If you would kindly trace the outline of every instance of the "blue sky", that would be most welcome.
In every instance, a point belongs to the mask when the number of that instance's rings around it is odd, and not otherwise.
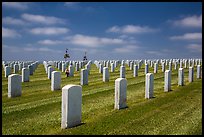
[[[88,60],[96,60],[129,59],[133,60],[138,59],[158,59],[181,58],[202,58],[202,2],[26,2],[2,2],[2,60],[64,60],[63,56],[67,47],[71,57],[70,60],[82,60],[86,50]]]

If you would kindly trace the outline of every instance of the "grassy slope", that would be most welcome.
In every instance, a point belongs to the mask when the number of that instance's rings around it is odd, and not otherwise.
[[[144,69],[144,65],[139,71],[139,76],[135,78],[133,77],[133,73],[126,65],[126,77],[128,81],[127,94],[127,102],[128,108],[120,110],[114,110],[114,85],[115,79],[119,77],[119,68],[116,68],[115,72],[110,74],[110,81],[106,83],[102,81],[102,74],[99,74],[96,66],[92,64],[89,79],[89,86],[82,86],[82,124],[73,128],[61,130],[61,90],[54,92],[52,92],[50,88],[51,82],[47,78],[43,65],[41,64],[30,78],[30,82],[22,83],[22,96],[10,99],[7,96],[7,78],[4,77],[4,73],[2,70],[2,133],[5,134],[202,134],[202,79],[196,79],[196,73],[194,75],[194,83],[188,83],[188,69],[184,69],[185,86],[181,87],[177,86],[178,81],[177,72],[172,65],[172,91],[167,93],[163,92],[164,86],[164,74],[161,70],[161,66],[159,66],[159,70],[157,74],[154,74],[154,98],[149,100],[144,98],[144,88],[145,84]],[[75,72],[75,76],[73,77],[66,78],[64,73],[61,73],[62,82],[60,87],[62,87],[68,84],[80,84],[80,79],[79,72]],[[153,72],[153,68],[150,68],[149,72]],[[194,68],[195,73],[197,68]]]

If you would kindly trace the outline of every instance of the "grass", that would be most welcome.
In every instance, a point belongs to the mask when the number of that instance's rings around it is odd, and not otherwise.
[[[154,74],[154,99],[145,99],[144,96],[145,85],[144,64],[140,70],[137,77],[133,77],[133,71],[126,65],[127,91],[127,104],[128,108],[119,110],[114,110],[114,87],[115,81],[119,76],[119,67],[115,68],[115,72],[110,72],[110,78],[109,82],[102,82],[102,74],[98,73],[98,70],[94,64],[91,65],[91,69],[89,77],[89,85],[82,86],[82,124],[73,128],[65,129],[61,129],[61,90],[55,91],[51,91],[51,83],[46,74],[43,66],[41,63],[31,77],[30,75],[30,82],[26,82],[22,83],[22,97],[8,98],[7,92],[8,92],[7,78],[4,77],[4,72],[2,67],[2,135],[11,135],[15,134],[22,135],[37,135],[41,134],[46,135],[67,134],[94,135],[98,134],[103,135],[107,135],[120,134],[125,135],[129,134],[144,135],[202,135],[202,79],[196,79],[196,66],[194,69],[194,82],[190,83],[188,81],[188,69],[184,69],[185,86],[178,86],[178,70],[174,70],[173,66],[171,92],[164,92],[164,74],[161,70],[161,66],[160,65],[158,73]],[[74,77],[70,77],[66,78],[65,74],[61,72],[61,87],[62,87],[68,84],[80,84],[80,71],[74,73]],[[149,72],[153,73],[153,68],[149,68]],[[56,67],[55,70],[59,71]]]

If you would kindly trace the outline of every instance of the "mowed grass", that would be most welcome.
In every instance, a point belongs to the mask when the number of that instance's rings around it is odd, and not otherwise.
[[[8,79],[4,77],[4,72],[2,66],[2,135],[11,135],[15,134],[22,135],[37,135],[41,134],[45,135],[68,134],[91,135],[102,134],[100,135],[113,134],[120,134],[124,135],[128,134],[143,135],[178,135],[202,135],[202,79],[196,79],[196,67],[194,67],[194,83],[188,83],[188,68],[184,69],[185,86],[178,86],[178,70],[174,70],[174,66],[172,64],[172,91],[168,92],[164,92],[164,74],[161,70],[161,66],[160,65],[158,73],[154,74],[154,98],[150,99],[145,99],[145,86],[144,63],[140,69],[137,77],[133,77],[133,72],[126,64],[127,92],[127,104],[128,108],[119,110],[114,110],[114,93],[115,81],[119,76],[119,67],[115,68],[115,72],[111,72],[109,67],[110,78],[109,82],[102,82],[102,75],[93,63],[91,69],[89,77],[89,85],[82,86],[82,124],[73,128],[61,129],[61,90],[55,91],[51,91],[51,81],[49,80],[42,64],[40,64],[32,76],[30,76],[30,82],[26,82],[22,83],[22,97],[8,98],[8,83],[7,85]],[[80,85],[80,71],[74,73],[74,77],[66,77],[64,72],[61,73],[61,87],[62,87],[68,84],[75,84]],[[149,67],[149,72],[153,73],[153,68]],[[59,71],[56,67],[55,70]]]

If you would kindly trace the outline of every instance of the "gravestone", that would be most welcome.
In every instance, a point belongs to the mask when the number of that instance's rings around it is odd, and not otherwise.
[[[23,68],[22,71],[22,82],[29,82],[29,79],[30,73],[28,68]]]
[[[138,66],[136,65],[134,65],[133,76],[134,77],[138,76]]]
[[[154,73],[157,73],[158,71],[158,63],[154,63]]]
[[[74,69],[73,65],[70,65],[69,68],[69,76],[72,77],[74,76]]]
[[[194,71],[193,67],[189,67],[189,83],[193,82],[193,79]]]
[[[183,68],[179,68],[178,75],[178,84],[179,86],[183,86],[184,84],[184,69]]]
[[[171,90],[171,71],[170,70],[166,70],[165,72],[164,85],[164,91],[167,92]]]
[[[169,62],[169,70],[172,71],[172,62]]]
[[[125,78],[125,66],[120,66],[120,78]]]
[[[61,73],[57,71],[52,71],[51,76],[52,77],[51,80],[51,91],[53,91],[61,89]]]
[[[88,70],[86,69],[81,69],[81,85],[88,85]]]
[[[114,63],[111,63],[111,72],[114,72]]]
[[[145,73],[146,75],[149,71],[148,66],[148,64],[145,64]]]
[[[48,79],[51,79],[51,74],[53,70],[54,72],[54,68],[51,67],[53,66],[49,66],[48,69]]]
[[[153,98],[154,83],[154,77],[152,73],[148,73],[146,74],[145,85],[145,98],[149,98],[147,99]]]
[[[127,94],[126,96],[127,88],[127,82],[126,78],[117,78],[115,81],[115,107],[113,108],[117,109],[121,109],[127,107],[126,103],[127,99]]]
[[[99,73],[103,73],[103,68],[102,64],[99,64]]]
[[[162,62],[162,72],[165,72],[165,62]]]
[[[31,76],[32,74],[33,76],[33,66],[32,65],[28,65],[29,71]]]
[[[201,77],[201,66],[199,65],[197,65],[197,79],[200,79]]]
[[[18,73],[19,69],[19,66],[16,64],[14,64],[14,73]]]
[[[61,113],[62,111],[61,120],[61,127],[62,129],[69,128],[76,126],[80,124],[81,124],[82,106],[82,87],[78,85],[67,85],[62,88],[62,96]]]
[[[7,66],[5,68],[5,77],[8,77],[11,73],[11,67]]]
[[[104,67],[103,70],[103,82],[108,82],[109,80],[109,74],[108,67]]]
[[[14,97],[21,96],[22,92],[22,90],[21,83],[22,85],[21,80],[21,76],[18,74],[12,74],[8,76],[8,97],[10,98]]]

